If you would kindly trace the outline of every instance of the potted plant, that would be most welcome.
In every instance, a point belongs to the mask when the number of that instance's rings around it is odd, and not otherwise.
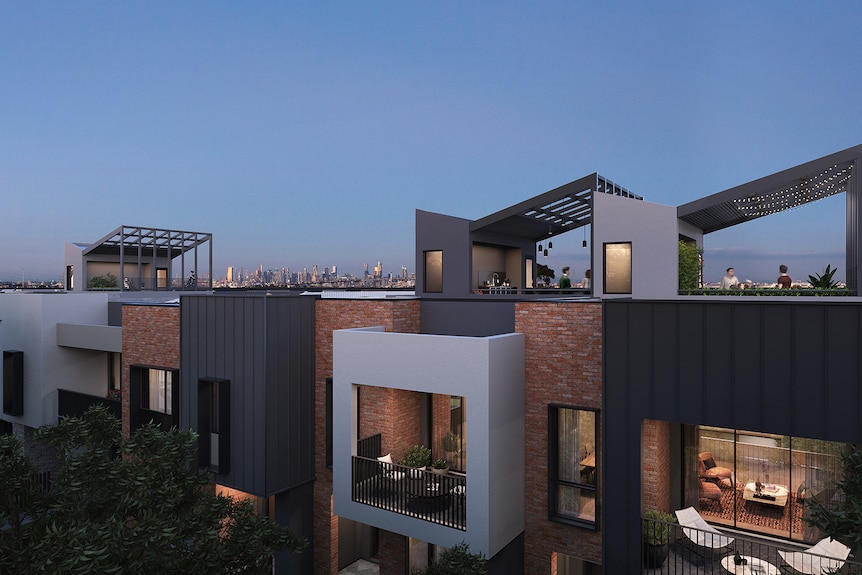
[[[461,448],[461,440],[460,435],[452,431],[448,431],[442,438],[442,444],[447,460],[454,460],[459,455]]]
[[[415,469],[411,476],[415,478],[421,477],[421,473],[431,463],[431,449],[422,445],[416,444],[409,447],[401,464]]]
[[[438,474],[444,475],[448,474],[449,466],[448,462],[444,459],[437,459],[432,462],[431,467],[431,471]]]
[[[668,555],[668,543],[670,535],[670,524],[676,521],[674,515],[654,510],[646,510],[643,515],[642,526],[644,567],[651,568],[661,567]]]

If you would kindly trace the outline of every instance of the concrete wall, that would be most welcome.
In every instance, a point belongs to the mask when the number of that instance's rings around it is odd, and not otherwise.
[[[107,325],[108,295],[103,293],[38,293],[17,292],[0,294],[0,349],[24,351],[24,416],[14,417],[0,413],[0,418],[32,427],[57,423],[57,389],[61,388],[92,395],[105,396],[108,390],[108,366],[106,352],[57,346],[57,323]]]
[[[387,333],[378,327],[362,330],[344,330],[333,333],[333,457],[334,513],[387,530],[448,547],[466,539],[473,550],[492,556],[521,533],[524,527],[524,334],[510,334],[485,338],[477,338]],[[357,384],[465,397],[469,427],[466,439],[470,459],[467,477],[467,533],[352,502],[350,464],[357,440],[356,389]]]
[[[593,198],[593,241],[592,250],[593,266],[592,275],[594,296],[604,298],[667,298],[675,296],[678,291],[678,223],[676,208],[597,192]],[[632,242],[632,294],[604,294],[604,244],[610,242]]]
[[[469,231],[469,220],[418,210],[416,214],[416,294],[429,298],[464,297],[470,293],[471,285],[471,249]],[[425,293],[425,263],[424,252],[430,250],[443,250],[443,293]]]

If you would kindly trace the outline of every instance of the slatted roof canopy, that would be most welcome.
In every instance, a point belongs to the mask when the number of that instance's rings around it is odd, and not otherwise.
[[[156,257],[173,259],[195,248],[212,240],[212,234],[208,233],[129,226],[124,226],[119,227],[85,249],[83,254],[106,255],[120,255],[122,248],[124,255],[138,255],[138,249],[143,256],[152,257],[154,253]]]
[[[678,207],[678,217],[702,230],[709,233],[772,214],[795,208],[850,189],[857,161],[862,155],[862,145],[859,145],[706,197]]]
[[[634,194],[595,173],[524,201],[520,203],[470,223],[470,232],[484,231],[497,233],[539,241],[579,228],[592,222],[592,198],[594,193],[605,193],[640,200],[644,199]]]

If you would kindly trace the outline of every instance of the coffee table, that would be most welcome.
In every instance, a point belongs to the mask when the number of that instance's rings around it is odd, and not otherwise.
[[[725,556],[721,561],[721,566],[727,571],[736,575],[780,575],[780,571],[778,567],[764,560],[750,556],[740,556],[747,562],[737,566],[734,561],[735,554]]]
[[[769,484],[763,484],[759,494],[756,490],[756,486],[755,482],[750,482],[745,485],[743,496],[744,501],[752,501],[764,504],[784,507],[787,503],[789,492],[787,488],[781,485]]]

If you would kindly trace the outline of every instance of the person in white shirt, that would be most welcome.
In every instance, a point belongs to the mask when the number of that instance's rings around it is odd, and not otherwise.
[[[738,278],[734,274],[734,268],[730,267],[732,268],[727,268],[725,277],[723,277],[720,283],[720,289],[734,289],[739,287],[739,282]]]

